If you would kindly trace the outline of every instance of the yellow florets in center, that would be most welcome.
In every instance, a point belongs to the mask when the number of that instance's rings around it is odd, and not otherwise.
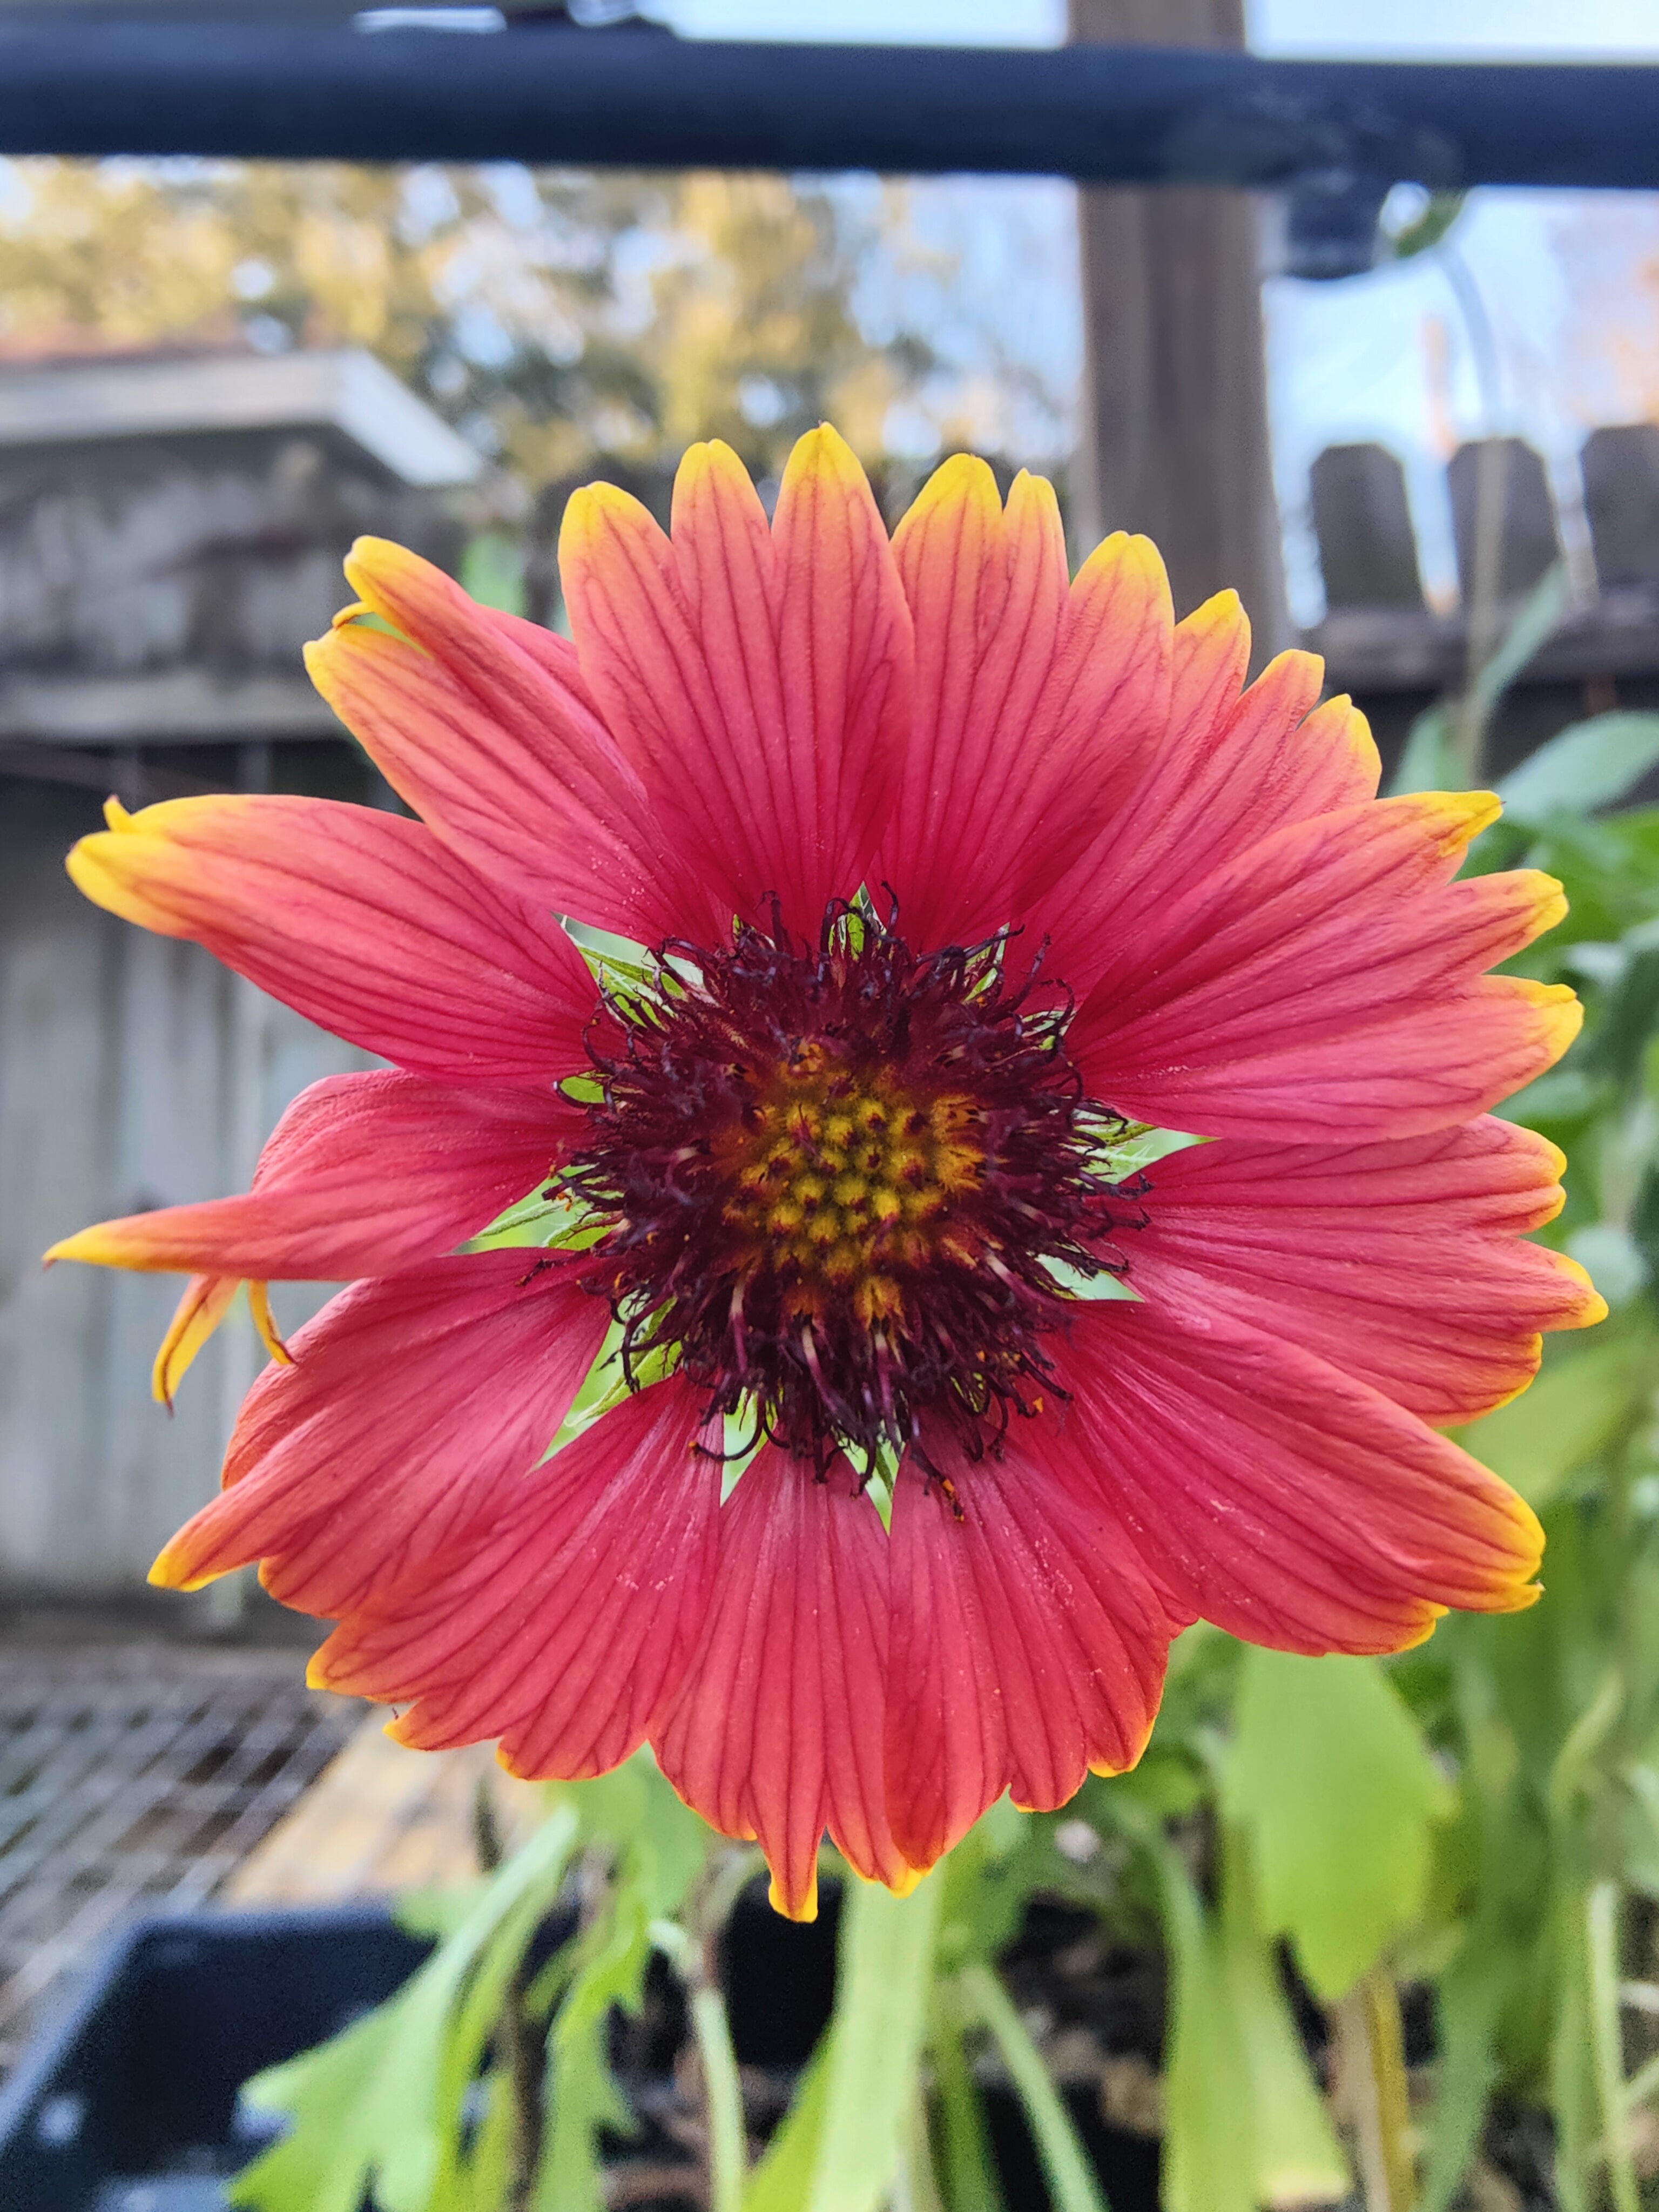
[[[751,1249],[751,1263],[793,1279],[791,1304],[800,1314],[819,1310],[827,1293],[849,1298],[857,1319],[867,1328],[902,1313],[902,1278],[940,1263],[972,1267],[981,1245],[962,1202],[978,1187],[984,1162],[975,1101],[963,1093],[944,1091],[924,1096],[908,1090],[880,1067],[854,1070],[823,1044],[809,1041],[757,1085],[742,1121],[721,1148],[731,1183],[723,1218]]]

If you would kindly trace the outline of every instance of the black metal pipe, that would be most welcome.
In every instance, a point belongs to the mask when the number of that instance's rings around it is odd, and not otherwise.
[[[515,161],[540,164],[1065,174],[1087,180],[1275,186],[1310,174],[1416,180],[1436,189],[1488,185],[1659,188],[1659,67],[1335,64],[1202,52],[1106,48],[1003,51],[683,42],[659,33],[519,25],[492,34],[191,24],[49,26],[36,21],[0,28],[0,154],[236,155],[294,159]]]

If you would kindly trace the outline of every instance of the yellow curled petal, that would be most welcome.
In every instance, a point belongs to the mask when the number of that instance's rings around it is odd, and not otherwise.
[[[250,1280],[247,1285],[249,1305],[257,1330],[272,1359],[283,1365],[294,1365],[293,1356],[276,1327],[270,1306],[267,1283]]]
[[[158,1351],[152,1372],[152,1396],[171,1410],[178,1386],[199,1352],[217,1328],[233,1301],[239,1285],[237,1278],[197,1275],[191,1278]]]

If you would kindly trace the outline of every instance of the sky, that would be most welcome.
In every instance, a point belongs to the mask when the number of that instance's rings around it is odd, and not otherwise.
[[[1650,0],[1389,0],[1385,10],[1370,0],[1247,0],[1251,45],[1260,52],[1333,57],[1492,56],[1501,53],[1640,58],[1659,55],[1659,5]],[[1065,0],[647,0],[642,11],[659,15],[688,36],[1042,46],[1060,43],[1064,34]]]
[[[1376,438],[1404,461],[1430,596],[1446,604],[1455,589],[1443,463],[1459,440],[1494,431],[1526,435],[1547,459],[1571,553],[1583,550],[1575,459],[1586,428],[1659,410],[1659,198],[1492,190],[1473,195],[1452,236],[1470,283],[1461,297],[1435,255],[1328,285],[1270,276],[1264,293],[1271,408],[1293,610],[1304,623],[1317,619],[1322,601],[1305,507],[1308,464],[1325,445]],[[1366,58],[1539,58],[1659,61],[1659,0],[1246,0],[1251,46],[1262,53]],[[1005,302],[1006,352],[1063,390],[1079,375],[1081,344],[1070,187],[1044,181],[958,179],[916,185],[914,219],[935,244],[961,257],[963,290],[975,299]],[[1052,46],[1064,37],[1065,0],[648,0],[685,35]],[[1496,392],[1478,386],[1466,307],[1469,288],[1493,329],[1499,369]],[[926,444],[927,423],[893,425],[896,442]]]

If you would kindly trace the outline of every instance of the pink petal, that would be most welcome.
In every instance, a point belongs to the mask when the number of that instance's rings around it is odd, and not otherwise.
[[[911,1876],[889,1835],[882,1798],[882,1728],[886,1649],[887,1546],[878,1514],[840,1458],[822,1482],[809,1467],[769,1444],[744,1473],[720,1516],[720,1555],[714,1595],[697,1651],[674,1702],[653,1733],[662,1771],[694,1808],[724,1833],[758,1838],[772,1871],[774,1903],[793,1918],[816,1914],[817,1846],[827,1825],[847,1860],[865,1877],[906,1887]]]
[[[851,896],[862,880],[887,811],[909,721],[912,658],[909,623],[882,522],[856,459],[827,427],[800,440],[788,462],[771,529],[738,457],[720,443],[691,447],[676,480],[672,544],[639,503],[604,483],[578,492],[568,507],[560,543],[561,569],[584,678],[674,838],[717,891],[709,921],[724,927],[733,912],[766,921],[776,894],[788,927],[815,939],[828,900]]]
[[[228,795],[170,800],[129,816],[112,800],[109,830],[82,839],[67,864],[78,887],[98,904],[164,936],[192,939],[276,998],[347,1040],[440,1080],[537,1084],[557,1079],[588,1064],[584,1038],[599,997],[582,957],[551,916],[539,915],[452,856],[424,826],[396,816],[317,798]]]
[[[678,933],[685,915],[682,870],[662,852],[640,780],[623,758],[580,681],[574,650],[563,641],[475,605],[458,585],[413,554],[380,539],[362,538],[355,544],[346,573],[367,607],[397,626],[402,637],[344,618],[306,654],[313,680],[398,790],[451,849],[486,878],[542,906],[653,944]]]
[[[896,1488],[891,1530],[893,1590],[886,1759],[889,1814],[899,1847],[915,1867],[931,1866],[1006,1789],[1024,1806],[1052,1811],[1074,1794],[1090,1768],[1115,1772],[1133,1765],[1146,1743],[1161,1691],[1170,1625],[1119,1515],[1079,1457],[1067,1433],[1052,1418],[1011,1431],[1000,1455],[969,1463],[946,1432],[924,1433],[926,1452],[955,1492],[955,1503],[908,1457]]]
[[[1151,901],[1121,921],[1109,960],[1067,1038],[1090,1092],[1130,1117],[1200,1133],[1296,1140],[1413,1135],[1482,1111],[1553,1061],[1576,1030],[1577,1013],[1571,992],[1480,974],[1552,925],[1565,909],[1558,883],[1531,870],[1450,884],[1465,842],[1497,804],[1479,794],[1426,794],[1349,808],[1278,832],[1179,896]]]
[[[404,1743],[438,1749],[497,1735],[508,1771],[530,1778],[577,1778],[605,1771],[634,1752],[682,1676],[702,1626],[714,1572],[720,1467],[693,1449],[699,1418],[698,1394],[673,1378],[623,1401],[521,1482],[469,1551],[435,1567],[422,1585],[373,1601],[336,1630],[314,1658],[310,1680],[323,1686],[410,1705],[391,1730]]]
[[[958,455],[937,470],[897,529],[893,550],[916,628],[916,727],[904,759],[902,790],[874,873],[897,893],[901,927],[913,943],[926,947],[977,941],[1024,912],[1087,846],[1131,785],[1167,714],[1171,621],[1167,580],[1151,543],[1117,533],[1100,547],[1070,587],[1060,517],[1049,484],[1021,472],[1005,510],[986,463]]]
[[[564,1263],[538,1266],[538,1255],[520,1249],[440,1261],[416,1273],[353,1285],[296,1334],[291,1366],[266,1368],[246,1396],[228,1450],[222,1491],[163,1549],[150,1578],[188,1589],[257,1560],[271,1595],[304,1612],[335,1619],[441,1564],[462,1535],[515,1501],[548,1448],[598,1352],[610,1317],[604,1301],[586,1292]]]
[[[1083,993],[1108,963],[1126,917],[1169,898],[1170,887],[1194,884],[1277,830],[1375,798],[1381,765],[1365,720],[1344,698],[1317,708],[1323,665],[1304,652],[1281,653],[1248,690],[1241,691],[1249,655],[1249,626],[1235,593],[1219,593],[1175,629],[1172,690],[1163,740],[1143,757],[1144,774],[1042,910],[1044,925],[1054,936],[1054,969]]]
[[[204,1272],[258,1280],[337,1280],[398,1272],[452,1250],[535,1188],[585,1127],[581,1112],[550,1091],[459,1090],[396,1070],[330,1076],[312,1085],[290,1104],[265,1146],[250,1193],[100,1223],[54,1245],[46,1257],[155,1271]]]
[[[1420,1138],[1356,1146],[1279,1146],[1224,1141],[1188,1148],[1154,1164],[1143,1225],[1118,1237],[1136,1291],[1192,1322],[1224,1315],[1315,1352],[1433,1424],[1458,1424],[1491,1410],[1523,1388],[1538,1367],[1542,1330],[1588,1326],[1607,1311],[1581,1267],[1566,1257],[1520,1238],[1560,1210],[1562,1154],[1534,1133],[1488,1116]]]
[[[1057,1360],[1071,1401],[1064,1415],[1067,1439],[1128,1528],[1133,1544],[1178,1612],[1199,1615],[1249,1641],[1292,1651],[1382,1653],[1419,1643],[1447,1607],[1504,1612],[1531,1604],[1543,1538],[1534,1514],[1498,1478],[1402,1408],[1310,1353],[1217,1316],[1192,1321],[1148,1304],[1115,1301],[1079,1307]]]

